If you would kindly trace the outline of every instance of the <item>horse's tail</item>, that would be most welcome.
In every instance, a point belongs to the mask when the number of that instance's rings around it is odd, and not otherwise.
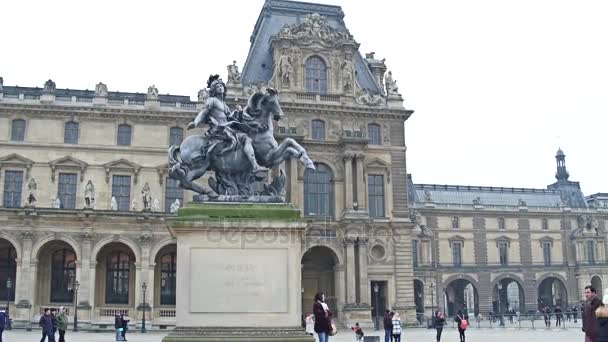
[[[174,145],[169,148],[168,152],[169,156],[169,162],[170,166],[177,164],[182,164],[183,162],[180,156],[180,147],[176,145]]]

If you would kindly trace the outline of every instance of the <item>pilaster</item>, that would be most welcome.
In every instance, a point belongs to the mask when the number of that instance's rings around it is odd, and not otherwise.
[[[344,243],[346,251],[346,261],[345,259],[346,267],[346,304],[352,304],[356,303],[356,273],[355,262],[356,264],[355,255],[355,240],[352,238],[345,238]]]
[[[359,283],[359,292],[360,304],[364,304],[371,305],[371,295],[369,286],[368,269],[368,238],[359,238],[358,243]]]
[[[358,206],[357,211],[367,211],[367,178],[365,174],[365,170],[363,166],[365,155],[363,154],[357,154],[355,157],[356,168],[357,180],[357,200]]]

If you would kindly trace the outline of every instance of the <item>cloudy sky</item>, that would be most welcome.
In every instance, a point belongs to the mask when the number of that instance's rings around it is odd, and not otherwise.
[[[605,148],[608,107],[608,0],[459,0],[376,0],[372,1],[312,0],[343,6],[347,26],[361,46],[361,53],[375,51],[377,57],[386,58],[404,96],[406,108],[416,110],[405,126],[408,149],[408,169],[417,183],[429,183],[543,188],[554,181],[554,154],[560,145],[565,152],[572,180],[580,180],[584,193],[608,192],[605,173],[608,168]],[[112,90],[144,92],[149,84],[155,84],[161,93],[184,94],[194,98],[210,73],[225,73],[225,68],[234,58],[242,68],[249,48],[249,38],[264,0],[180,1],[73,1],[19,0],[0,3],[3,31],[0,46],[0,73],[6,85],[40,86],[51,77],[59,87],[91,89],[101,80]]]

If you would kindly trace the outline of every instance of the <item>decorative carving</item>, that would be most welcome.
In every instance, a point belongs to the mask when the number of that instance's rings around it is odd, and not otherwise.
[[[151,100],[154,101],[158,100],[159,91],[158,90],[154,85],[148,87],[147,96],[147,100]]]
[[[115,196],[112,196],[111,201],[110,209],[113,211],[117,211],[118,209],[118,204],[116,199]]]
[[[227,66],[228,75],[227,82],[229,84],[237,84],[241,82],[241,72],[240,74],[237,64],[236,66],[236,61],[233,61],[233,64]]]
[[[425,202],[431,202],[433,201],[432,198],[430,191],[426,190],[424,192],[424,196]]]
[[[52,199],[52,207],[56,209],[60,209],[62,206],[62,204],[60,198],[56,198]]]
[[[140,235],[139,240],[141,244],[149,244],[152,240],[152,235],[147,233],[143,233],[145,234]]]
[[[417,225],[422,226],[422,222],[423,222],[422,216],[419,211],[418,211],[414,209],[410,209],[410,213],[409,214],[411,222]]]
[[[325,17],[317,13],[306,15],[300,25],[285,25],[273,39],[297,40],[300,44],[308,45],[312,43],[319,43],[328,47],[337,47],[348,44],[358,46],[350,33],[346,30],[339,30],[334,28],[329,25]]]
[[[180,200],[178,199],[177,199],[171,204],[170,208],[170,212],[173,213],[177,213],[178,210],[181,206]]]
[[[145,211],[151,211],[152,209],[152,198],[150,186],[149,186],[148,182],[146,182],[143,187],[141,192],[142,196],[142,210]]]
[[[134,198],[131,203],[131,211],[135,212],[136,210],[137,212],[137,200],[138,199]]]
[[[138,180],[138,175],[141,169],[141,166],[123,159],[120,159],[115,161],[110,162],[103,165],[106,175],[106,183],[109,183],[110,177],[111,172],[124,172],[133,174],[134,178],[133,181],[136,185]]]
[[[56,173],[57,169],[68,170],[76,170],[80,172],[80,181],[82,182],[84,179],[84,175],[88,165],[87,163],[75,158],[70,156],[66,156],[49,162],[49,165],[51,169],[51,179],[53,183],[56,177]]]
[[[28,194],[26,200],[26,206],[30,207],[34,207],[37,201],[36,193],[37,191],[37,184],[35,180],[35,178],[31,177],[28,183]]]
[[[393,79],[392,72],[393,71],[388,71],[387,75],[385,76],[385,80],[386,92],[388,96],[393,95],[399,95],[398,87],[397,85],[397,81]]]
[[[383,104],[385,102],[383,96],[378,94],[373,94],[368,91],[369,90],[361,89],[357,94],[356,98],[356,102],[359,104],[363,105],[376,106]]]
[[[518,201],[518,206],[521,207],[526,207],[527,205],[527,204],[523,199],[519,198]]]
[[[108,96],[108,92],[107,85],[101,82],[100,82],[96,85],[95,90],[95,96],[98,97],[106,97]]]
[[[27,231],[23,231],[21,234],[21,239],[24,240],[32,240],[34,236],[33,232]]]
[[[349,57],[342,61],[341,68],[342,90],[347,93],[351,92],[354,88],[354,70],[352,62]]]
[[[55,90],[56,90],[56,86],[55,82],[50,79],[44,83],[43,93],[46,94],[54,94]]]
[[[474,206],[478,206],[482,205],[482,203],[480,198],[479,196],[472,200]]]
[[[95,209],[95,204],[96,206],[95,199],[95,189],[94,185],[90,179],[86,184],[84,194],[85,205],[85,209]]]
[[[206,88],[200,89],[197,95],[199,104],[200,103],[206,103],[208,98],[209,98],[209,93],[207,89]]]

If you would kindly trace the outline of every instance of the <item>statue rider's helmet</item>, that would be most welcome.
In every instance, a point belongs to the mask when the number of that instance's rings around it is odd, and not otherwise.
[[[225,84],[218,74],[214,75],[210,75],[208,81],[207,80],[207,85],[209,89],[209,95],[212,97],[217,97],[218,95],[216,90],[216,86],[220,83],[223,87],[225,89],[226,88]],[[222,101],[224,96],[225,97],[225,90],[223,94],[222,97]]]

